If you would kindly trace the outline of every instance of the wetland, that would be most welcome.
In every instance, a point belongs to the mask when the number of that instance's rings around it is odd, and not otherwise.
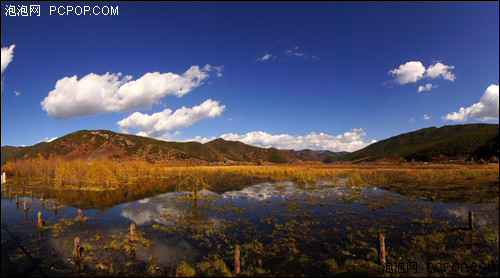
[[[432,165],[408,166],[369,165],[357,166],[328,166],[170,167],[154,176],[142,173],[134,179],[122,180],[113,185],[77,187],[67,182],[64,186],[53,180],[33,179],[13,179],[2,185],[1,215],[2,235],[2,270],[26,276],[223,276],[356,276],[364,275],[385,276],[498,276],[499,238],[498,165],[480,166]],[[385,236],[386,265],[380,266],[378,254],[378,234]],[[429,264],[435,266],[448,264],[485,266],[477,269],[429,268]],[[72,245],[76,236],[81,242],[81,261],[75,262]],[[236,248],[240,251],[241,272],[235,273],[234,253]],[[474,230],[469,229],[469,211],[474,213]],[[37,212],[42,212],[44,226],[37,226]],[[133,222],[135,226],[135,240],[130,240],[130,227]],[[77,217],[80,208],[84,217],[80,222]],[[396,271],[396,266],[405,265],[404,271]],[[418,268],[406,269],[411,264]]]

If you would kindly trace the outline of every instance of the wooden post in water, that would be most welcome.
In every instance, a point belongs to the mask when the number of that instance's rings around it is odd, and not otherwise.
[[[386,263],[386,259],[385,244],[385,238],[380,232],[378,237],[379,245],[379,263],[383,265],[387,264]]]
[[[6,183],[6,174],[7,173],[3,172],[1,178],[1,182],[2,184]]]
[[[23,202],[24,208],[25,213],[28,209],[26,205],[26,201]]]
[[[16,204],[20,203],[19,202],[18,195],[16,195]]]
[[[38,220],[37,224],[39,228],[43,227],[43,224],[42,213],[40,210],[38,213]]]
[[[33,199],[34,195],[33,190],[31,192],[31,199]]]
[[[472,211],[469,211],[469,230],[474,230],[474,223],[473,225],[474,220],[474,216]]]
[[[75,237],[74,242],[73,255],[74,261],[77,267],[78,272],[79,271],[81,267],[81,250],[80,239],[79,237]]]
[[[9,198],[12,198],[12,193],[10,189],[9,192]]]
[[[131,223],[130,228],[130,240],[132,243],[135,239],[135,232],[136,228],[135,223]]]
[[[80,223],[81,222],[83,221],[83,214],[81,209],[78,209],[78,214],[77,219]]]
[[[235,245],[234,256],[234,272],[235,276],[239,276],[240,274],[241,269],[240,268],[240,254],[239,245]]]

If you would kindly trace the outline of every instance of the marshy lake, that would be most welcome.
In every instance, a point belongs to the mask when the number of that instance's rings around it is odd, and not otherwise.
[[[26,276],[64,276],[68,275],[113,276],[163,276],[167,275],[190,276],[235,276],[234,255],[236,244],[240,253],[241,269],[239,276],[328,276],[341,274],[348,275],[471,275],[494,276],[498,274],[499,243],[499,210],[497,202],[467,203],[422,199],[367,185],[355,186],[348,182],[348,177],[335,180],[321,180],[305,183],[287,181],[259,182],[240,189],[216,193],[206,189],[198,191],[195,198],[192,193],[171,189],[137,193],[126,187],[111,191],[99,191],[40,189],[39,185],[18,184],[2,187],[1,216],[2,267]],[[81,267],[78,271],[73,256],[75,237],[80,237],[82,251]],[[385,236],[386,262],[385,269],[379,265],[379,233]],[[485,268],[458,270],[442,268],[446,264],[484,264]],[[42,212],[44,227],[37,227],[38,211]],[[130,227],[133,222],[135,226],[135,241],[130,241]],[[404,264],[404,272],[388,273],[394,271],[397,265]],[[469,229],[469,211],[473,212],[473,230]],[[82,210],[84,220],[78,221],[78,209]]]

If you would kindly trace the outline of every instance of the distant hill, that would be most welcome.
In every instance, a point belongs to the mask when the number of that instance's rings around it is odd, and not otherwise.
[[[227,141],[223,139],[219,138],[205,144],[205,146],[211,147],[212,149],[216,150],[220,153],[226,158],[233,161],[243,161],[250,162],[259,160],[266,161],[274,163],[290,163],[296,161],[297,159],[289,155],[285,152],[274,148],[270,148],[266,149],[248,145],[238,141]]]
[[[477,148],[472,154],[470,158],[470,159],[474,159],[476,161],[482,161],[480,160],[490,161],[490,160],[498,162],[499,156],[500,158],[499,145],[499,133],[497,133],[494,137],[486,142],[482,145]]]
[[[9,160],[12,155],[13,152],[18,148],[10,146],[2,146],[1,149],[1,164],[3,165],[5,162]]]
[[[44,142],[28,147],[13,148],[11,147],[2,147],[2,164],[11,159],[36,158],[39,154],[46,158],[51,157],[62,157],[69,160],[79,158],[133,160],[158,161],[178,160],[195,159],[207,161],[221,161],[222,158],[218,152],[200,143],[192,142],[184,143],[166,142],[144,137],[117,133],[104,130],[89,131],[85,130],[81,130],[59,138],[51,142]],[[4,156],[4,149],[8,150]],[[195,157],[193,153],[197,154]]]
[[[475,151],[483,153],[489,150],[486,146],[479,150],[478,149],[492,140],[496,135],[498,140],[499,124],[468,124],[466,125],[460,125],[444,126],[440,128],[432,127],[411,132],[392,137],[375,143],[355,152],[342,156],[341,159],[348,161],[373,161],[383,159],[404,159],[408,161],[414,160],[419,161],[465,160],[471,156]],[[498,142],[496,139],[496,151],[498,155]],[[495,144],[491,143],[493,150]],[[481,156],[487,156],[485,153]]]
[[[298,151],[292,150],[283,150],[292,157],[293,157],[302,161],[314,161],[327,163],[331,163],[339,160],[340,157],[345,154],[345,152],[335,153],[336,152],[326,151],[316,151],[308,149]]]
[[[273,148],[261,148],[244,144],[240,142],[217,139],[204,144],[197,142],[167,142],[139,136],[117,133],[105,130],[81,130],[59,138],[51,142],[45,142],[27,147],[19,147],[5,146],[1,148],[1,161],[2,165],[11,160],[27,158],[35,158],[41,155],[45,158],[54,157],[61,157],[68,160],[79,158],[86,159],[144,160],[150,162],[182,162],[190,164],[224,163],[247,162],[255,163],[259,161],[275,163],[296,163],[306,161],[314,161],[321,162],[327,155],[334,156],[334,152],[327,152],[320,154],[310,150],[300,151],[284,151]]]
[[[377,142],[353,153],[309,150],[281,150],[274,148],[263,148],[247,145],[241,142],[219,139],[203,144],[196,142],[167,142],[139,136],[117,133],[105,130],[83,130],[72,133],[49,142],[45,142],[27,147],[17,147],[7,146],[1,147],[1,161],[2,165],[9,161],[27,158],[35,158],[40,155],[45,158],[58,157],[68,160],[77,159],[95,159],[99,160],[110,159],[123,161],[128,160],[139,160],[158,163],[172,164],[203,165],[268,162],[273,163],[331,163],[341,161],[351,162],[362,161],[390,160],[423,161],[464,160],[473,158],[477,160],[490,160],[494,157],[498,158],[498,124],[471,124],[465,125],[446,126],[439,128],[433,127],[403,134]]]

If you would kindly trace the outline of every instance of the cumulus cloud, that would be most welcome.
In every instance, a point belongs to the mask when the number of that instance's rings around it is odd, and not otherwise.
[[[1,70],[0,74],[3,75],[3,73],[7,67],[12,61],[13,60],[13,56],[15,45],[11,45],[10,47],[2,47],[1,50]],[[1,87],[3,90],[3,79],[2,77],[1,83]]]
[[[155,113],[150,115],[137,112],[122,120],[117,123],[121,130],[128,133],[128,128],[134,128],[139,130],[138,136],[143,136],[159,138],[170,138],[167,132],[183,127],[187,127],[203,119],[216,117],[221,115],[225,109],[225,105],[220,105],[219,102],[209,99],[199,105],[191,108],[182,107],[174,112],[170,109],[166,109],[161,112]]]
[[[388,75],[393,75],[395,82],[402,85],[410,83],[415,83],[422,79],[431,79],[442,78],[449,81],[454,81],[456,77],[451,71],[455,68],[452,66],[446,65],[440,62],[437,62],[426,69],[423,64],[419,61],[411,61],[406,63],[399,66],[399,68],[390,70]],[[432,89],[432,84],[430,88],[426,88],[428,84],[425,86],[419,86],[419,92]]]
[[[182,74],[150,72],[135,80],[130,76],[124,76],[120,73],[108,73],[101,75],[91,73],[79,79],[75,76],[71,77],[65,77],[57,81],[55,87],[41,103],[43,109],[52,117],[60,119],[65,119],[112,112],[130,111],[136,109],[145,109],[150,108],[162,98],[169,95],[180,97],[190,92],[201,85],[209,76],[211,71],[216,70],[216,75],[221,76],[222,67],[213,67],[208,64],[202,68],[196,65],[190,68]]]
[[[429,114],[424,114],[423,116],[423,120],[427,121],[431,119],[429,118],[431,118]]]
[[[396,82],[400,84],[414,83],[424,77],[426,70],[422,63],[418,61],[411,61],[406,63],[399,66],[399,68],[395,69],[389,71],[389,74],[395,77]]]
[[[418,93],[425,91],[429,91],[435,88],[436,88],[438,87],[430,83],[429,83],[425,85],[423,85],[418,87]]]
[[[235,134],[231,133],[221,135],[220,138],[231,141],[239,141],[249,145],[267,148],[272,147],[280,149],[293,149],[298,150],[305,149],[339,151],[355,151],[365,147],[372,143],[377,142],[374,140],[371,142],[365,142],[366,133],[361,127],[339,135],[332,135],[321,133],[312,132],[304,136],[296,136],[285,134],[274,135],[261,131],[254,131],[244,134]],[[198,136],[196,137],[185,141],[196,141],[204,143],[217,139],[215,137],[209,138],[203,138]]]
[[[472,118],[476,118],[483,121],[491,120],[499,118],[499,85],[491,84],[486,90],[483,95],[478,102],[467,108],[461,107],[458,112],[450,113],[442,117],[443,120],[460,122],[466,121]]]
[[[273,54],[267,53],[263,56],[258,58],[257,61],[263,62],[264,61],[271,60],[269,59],[273,59],[276,57],[272,55]]]
[[[446,80],[453,81],[454,81],[456,77],[455,76],[451,71],[455,67],[442,64],[441,62],[438,62],[433,65],[432,65],[427,69],[426,74],[429,77],[433,79],[440,77],[441,77]]]

